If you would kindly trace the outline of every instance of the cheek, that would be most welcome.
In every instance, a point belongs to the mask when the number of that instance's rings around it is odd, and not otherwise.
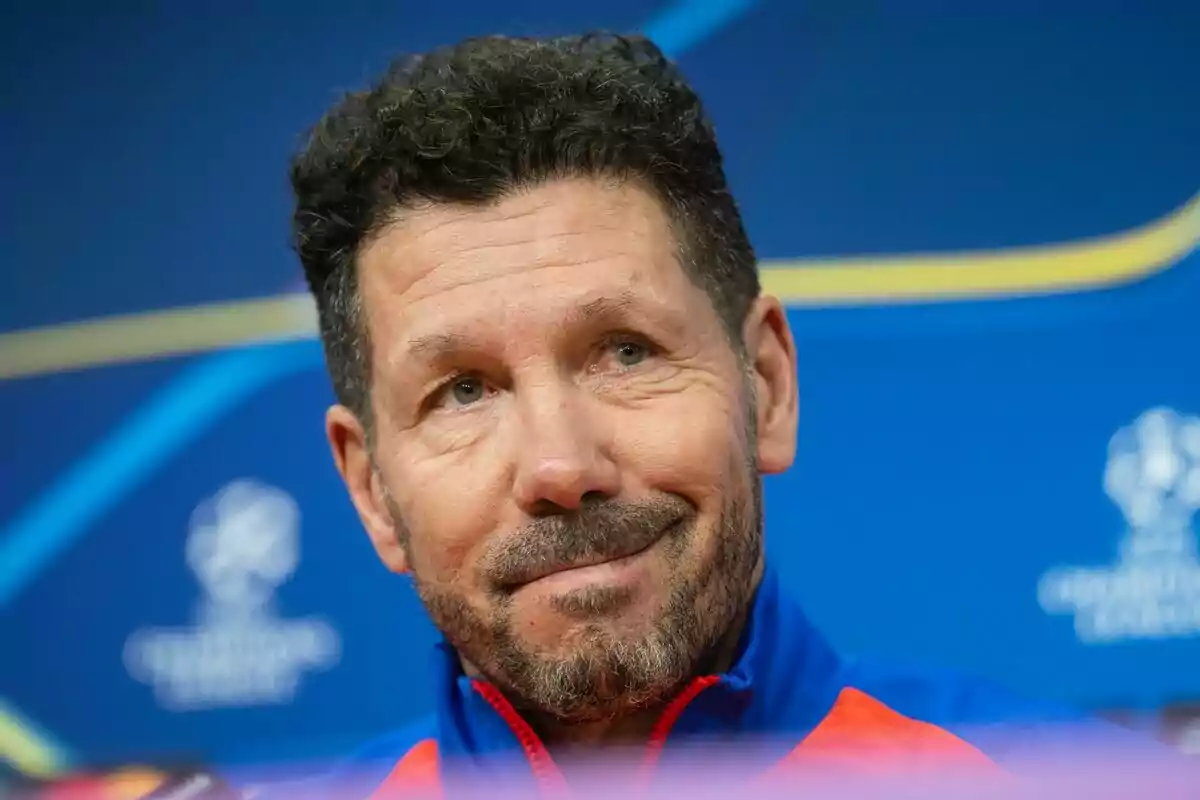
[[[659,400],[650,407],[628,410],[617,426],[621,463],[640,477],[650,489],[678,493],[705,509],[712,501],[720,502],[731,481],[730,466],[745,463],[745,423],[735,401],[726,394],[704,387]]]
[[[409,455],[394,460],[395,468],[387,472],[395,478],[389,488],[409,534],[413,570],[418,578],[430,583],[464,586],[473,580],[473,567],[488,539],[498,527],[499,511],[503,506],[502,480],[466,451],[460,451],[441,457],[426,454],[414,455],[412,447],[397,450]]]

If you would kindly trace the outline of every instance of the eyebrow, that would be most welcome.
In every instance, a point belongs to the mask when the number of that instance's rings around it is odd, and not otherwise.
[[[433,333],[410,339],[407,344],[407,353],[412,356],[419,356],[427,359],[434,360],[448,353],[460,351],[468,348],[473,341],[470,337],[457,333]]]
[[[636,305],[636,296],[629,290],[612,297],[600,297],[583,303],[569,310],[564,320],[559,324],[566,329],[602,322],[620,322],[628,319],[630,310]],[[407,343],[407,355],[435,363],[453,354],[480,348],[481,341],[471,334],[462,332],[436,332],[410,338]]]
[[[629,310],[635,305],[635,297],[632,292],[626,291],[614,297],[601,297],[587,302],[570,310],[564,323],[567,328],[586,323],[627,318]]]

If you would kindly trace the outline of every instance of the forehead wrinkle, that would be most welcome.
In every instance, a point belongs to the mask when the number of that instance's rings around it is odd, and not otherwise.
[[[528,221],[505,217],[491,221],[458,220],[459,226],[443,227],[437,234],[416,238],[414,244],[437,256],[444,266],[470,265],[485,257],[491,269],[500,271],[595,262],[629,255],[627,236],[646,237],[651,232],[627,227],[623,231],[625,236],[614,235],[621,229],[616,226],[599,225],[597,220],[591,220],[586,225],[564,224],[561,219]]]
[[[392,293],[404,294],[432,280],[447,267],[468,267],[467,272],[476,272],[480,257],[501,273],[540,267],[564,266],[629,256],[630,237],[654,241],[665,235],[664,244],[678,262],[679,246],[669,216],[654,197],[636,184],[611,186],[594,180],[566,180],[543,184],[482,205],[428,203],[416,208],[398,209],[361,255],[371,257]],[[581,200],[578,188],[589,185],[599,192]],[[584,241],[582,253],[578,241]],[[415,270],[399,268],[411,265]]]
[[[442,255],[443,260],[470,258],[479,253],[501,254],[509,248],[521,250],[513,260],[529,266],[557,263],[578,259],[576,240],[587,240],[587,257],[594,260],[622,255],[626,248],[622,246],[628,235],[654,237],[660,226],[653,209],[640,208],[651,198],[626,197],[614,192],[603,192],[603,202],[583,201],[573,194],[561,195],[567,186],[546,186],[544,192],[518,198],[509,197],[483,206],[456,205],[429,209],[421,219],[410,219],[411,247]],[[668,221],[662,232],[672,234]],[[595,235],[620,232],[623,236]]]

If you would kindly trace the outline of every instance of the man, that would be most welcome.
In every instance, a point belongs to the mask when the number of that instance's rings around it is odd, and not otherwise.
[[[798,413],[796,354],[786,315],[778,300],[760,294],[755,256],[726,183],[712,128],[695,94],[654,45],[644,39],[593,35],[545,40],[482,38],[402,61],[370,91],[350,96],[320,122],[293,167],[296,246],[318,306],[322,338],[338,401],[325,423],[336,464],[379,556],[389,570],[408,575],[444,638],[436,717],[370,746],[360,760],[374,792],[388,796],[500,777],[511,786],[553,790],[568,786],[583,754],[636,752],[640,786],[702,744],[709,755],[752,742],[724,771],[742,777],[799,775],[819,768],[999,771],[1000,750],[969,734],[971,724],[1044,718],[1047,714],[982,684],[889,671],[842,660],[818,637],[764,562],[760,474],[784,472],[794,460]]]

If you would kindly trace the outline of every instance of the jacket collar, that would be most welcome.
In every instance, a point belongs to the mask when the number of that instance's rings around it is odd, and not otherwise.
[[[745,742],[756,742],[754,750],[766,760],[779,757],[826,715],[837,697],[840,666],[835,653],[808,621],[798,605],[781,591],[778,578],[768,565],[758,589],[732,668],[723,674],[698,677],[665,711],[648,746],[647,763],[670,758],[678,743],[691,741],[717,744],[735,737],[741,745],[739,759],[746,762]],[[443,641],[436,649],[439,749],[444,759],[459,765],[453,770],[494,774],[531,773],[544,786],[561,780],[561,775],[527,723],[520,719],[496,689],[464,674],[455,650]]]

